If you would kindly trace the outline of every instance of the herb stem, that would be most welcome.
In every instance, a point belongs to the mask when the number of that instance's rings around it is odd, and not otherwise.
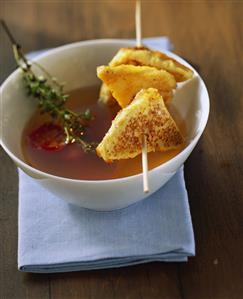
[[[39,108],[42,113],[48,113],[52,117],[53,121],[56,121],[62,125],[66,136],[65,143],[67,144],[76,142],[80,143],[84,151],[94,151],[96,144],[92,142],[88,143],[80,137],[84,135],[86,122],[93,119],[88,108],[84,114],[78,114],[66,108],[65,103],[69,96],[63,93],[63,86],[56,81],[42,66],[35,62],[34,63],[48,78],[54,85],[58,86],[58,89],[53,88],[53,86],[48,83],[46,78],[36,76],[31,68],[31,64],[22,52],[21,46],[17,43],[6,24],[4,20],[0,20],[2,26],[12,44],[13,51],[16,62],[23,72],[24,78],[28,91],[28,93],[38,100],[39,104]]]
[[[37,66],[43,73],[47,75],[47,76],[52,82],[53,83],[61,90],[62,90],[62,85],[60,84],[55,80],[54,79],[51,75],[45,68],[35,61],[33,61],[32,64],[33,65]]]
[[[21,48],[21,47],[17,42],[10,31],[4,20],[1,19],[0,22],[4,30],[11,42],[15,58],[18,63],[18,65],[21,60],[24,62],[26,68],[29,68],[30,66],[26,58],[23,54]]]

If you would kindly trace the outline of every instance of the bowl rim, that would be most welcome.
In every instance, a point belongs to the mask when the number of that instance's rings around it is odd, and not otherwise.
[[[16,161],[17,166],[21,168],[21,170],[25,172],[25,168],[29,171],[34,173],[41,177],[38,179],[53,179],[61,181],[76,183],[95,184],[102,184],[118,182],[123,182],[128,180],[132,180],[138,178],[142,178],[142,172],[134,175],[118,178],[102,180],[92,180],[74,179],[61,176],[54,175],[47,172],[42,171],[28,164],[13,154],[4,143],[2,139],[1,134],[0,139],[0,144],[7,154],[11,157],[13,161]],[[179,60],[192,69],[194,73],[194,77],[198,77],[201,84],[206,94],[207,101],[205,101],[203,108],[204,113],[204,119],[195,135],[184,149],[175,156],[166,162],[159,165],[148,171],[150,174],[157,171],[160,168],[166,167],[169,164],[180,159],[180,158],[189,147],[194,143],[198,141],[204,130],[207,124],[208,119],[210,110],[210,100],[207,88],[202,78],[193,66],[192,66],[185,60],[178,55],[170,51],[166,50],[161,50],[168,56]],[[124,43],[125,44],[135,45],[135,41],[130,39],[91,39],[93,40],[80,41],[63,45],[52,49],[43,50],[44,52],[40,54],[30,61],[37,61],[51,54],[65,50],[77,47],[88,45],[95,45],[99,44],[116,45]],[[18,68],[10,74],[3,82],[0,87],[0,103],[2,100],[2,95],[6,87],[10,81],[20,74],[21,70]],[[200,118],[200,120],[203,116],[203,114]],[[152,49],[154,47],[149,47]],[[26,173],[30,176],[28,172]]]

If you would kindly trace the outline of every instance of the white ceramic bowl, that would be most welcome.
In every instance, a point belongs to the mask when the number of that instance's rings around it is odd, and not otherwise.
[[[179,111],[187,126],[187,140],[188,144],[184,150],[171,160],[149,171],[150,194],[143,194],[142,174],[117,179],[98,181],[76,180],[55,176],[36,169],[25,163],[21,149],[21,137],[23,129],[36,108],[36,102],[26,97],[26,92],[20,71],[16,69],[1,86],[1,109],[2,113],[1,122],[1,145],[7,153],[20,168],[44,187],[61,198],[70,202],[86,208],[98,210],[111,210],[126,207],[144,198],[157,190],[167,182],[186,160],[197,143],[206,125],[209,113],[209,99],[206,87],[203,81],[196,71],[193,79],[179,85],[173,103]],[[96,74],[96,67],[103,64],[107,64],[120,47],[133,45],[132,42],[121,40],[92,40],[67,45],[51,50],[42,55],[38,56],[35,60],[42,65],[61,81],[66,82],[67,89],[70,90],[99,83]],[[168,55],[193,68],[181,58],[172,53],[165,51]]]

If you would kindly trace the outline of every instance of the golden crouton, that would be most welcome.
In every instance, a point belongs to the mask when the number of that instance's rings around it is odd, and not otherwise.
[[[109,66],[101,66],[97,68],[97,74],[100,79],[105,83],[112,94],[122,108],[126,107],[133,99],[139,90],[149,88],[157,88],[162,95],[165,101],[170,100],[173,94],[172,90],[176,87],[176,82],[174,76],[164,70],[159,70],[155,68],[146,66],[122,65],[113,67]]]
[[[109,89],[105,83],[102,83],[100,90],[99,97],[99,102],[101,102],[105,104],[105,105],[112,106],[117,105],[117,102],[112,95]]]
[[[111,61],[109,65],[112,66],[116,66],[124,64],[128,64],[154,67],[158,69],[162,69],[167,71],[172,74],[175,78],[177,82],[185,81],[193,77],[193,71],[165,54],[158,51],[153,51],[143,47],[141,48],[121,48]]]
[[[146,136],[148,152],[155,151],[164,151],[178,147],[183,142],[183,138],[176,124],[172,118],[165,105],[162,97],[158,91],[153,88],[148,88],[140,91],[130,105],[120,111],[113,121],[109,130],[96,150],[98,155],[108,162],[115,160],[133,158],[141,153],[143,136]]]

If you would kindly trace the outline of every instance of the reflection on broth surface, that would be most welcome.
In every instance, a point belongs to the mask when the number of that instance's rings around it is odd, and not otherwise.
[[[29,137],[33,131],[38,128],[50,119],[46,115],[42,115],[37,111],[27,124],[22,136],[22,146],[25,159],[28,164],[42,171],[55,175],[74,179],[91,180],[100,180],[120,178],[125,176],[129,176],[137,174],[141,172],[141,156],[132,159],[116,161],[109,164],[106,163],[94,153],[84,153],[80,145],[75,143],[64,146],[57,150],[45,150],[34,147]],[[79,113],[83,112],[89,107],[94,118],[86,130],[85,137],[87,140],[100,142],[110,126],[112,121],[119,109],[118,107],[109,107],[97,102],[99,91],[99,86],[92,86],[76,90],[71,92],[67,107]],[[148,153],[149,170],[171,159],[184,148],[184,144],[177,149],[164,152]],[[185,136],[185,124],[179,117],[178,113],[171,113],[174,118],[183,135]]]

